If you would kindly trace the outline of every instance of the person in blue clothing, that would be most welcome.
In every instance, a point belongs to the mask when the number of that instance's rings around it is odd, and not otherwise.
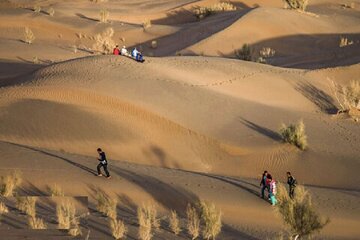
[[[99,164],[97,166],[97,171],[98,175],[96,176],[102,176],[101,170],[101,166],[103,168],[106,174],[107,179],[108,178],[111,178],[110,174],[107,168],[108,166],[108,162],[106,158],[105,152],[103,152],[101,148],[98,148],[97,151],[99,155],[99,159],[98,157]]]
[[[136,61],[143,61],[143,57],[141,53],[142,52],[139,52],[136,48],[136,46],[132,51],[132,57],[136,59]]]
[[[269,193],[269,186],[267,184],[267,178],[268,172],[265,170],[262,175],[262,178],[260,183],[261,191],[261,196],[262,198],[266,197],[264,195],[265,190],[267,189]]]

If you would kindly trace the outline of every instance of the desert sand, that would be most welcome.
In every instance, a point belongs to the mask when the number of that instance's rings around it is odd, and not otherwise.
[[[191,11],[198,6],[209,6],[221,1],[213,0],[157,0],[109,1],[97,4],[88,0],[70,1],[48,0],[39,1],[5,0],[0,4],[0,175],[4,176],[16,170],[22,173],[23,182],[17,193],[23,196],[39,196],[41,206],[38,214],[47,220],[51,229],[40,231],[28,230],[24,216],[11,212],[0,219],[0,239],[62,239],[71,239],[65,232],[56,230],[54,207],[48,201],[48,187],[54,184],[61,186],[68,197],[79,197],[78,204],[90,213],[82,223],[84,240],[89,230],[89,239],[112,239],[106,218],[96,211],[95,198],[97,192],[102,191],[118,199],[119,216],[130,229],[126,239],[137,239],[136,207],[152,201],[157,207],[165,226],[155,232],[154,239],[190,239],[185,230],[178,236],[173,235],[166,226],[165,217],[173,208],[185,221],[187,204],[204,200],[212,202],[223,212],[223,229],[217,239],[274,239],[284,226],[280,217],[269,203],[259,197],[260,192],[259,183],[262,171],[269,170],[278,182],[286,182],[286,171],[292,171],[298,182],[306,187],[312,195],[314,205],[321,214],[332,220],[314,239],[358,239],[360,216],[360,127],[356,117],[335,113],[340,107],[332,88],[332,82],[342,86],[360,78],[360,1],[312,0],[305,13],[283,8],[282,0],[260,1],[256,0],[230,1],[238,8],[234,11],[223,12],[198,20]],[[143,52],[146,62],[140,63],[123,56],[93,54],[94,36],[109,27],[114,29],[113,41],[130,49],[136,46]],[[305,122],[309,148],[304,151],[282,141],[279,131],[282,123],[293,123],[301,119]],[[233,52],[246,43],[251,44],[255,53],[266,47],[276,50],[276,54],[268,59],[268,64],[238,60]],[[103,148],[109,159],[112,178],[96,177],[97,147]],[[24,27],[30,28],[36,37],[31,45],[24,42]],[[107,9],[110,14],[108,23],[98,22],[100,9]],[[345,37],[353,43],[343,47],[339,46],[340,37]],[[146,20],[151,20],[151,26],[145,29],[142,24]],[[32,11],[35,5],[41,6],[42,11],[38,13]],[[54,17],[46,13],[51,6],[55,11]],[[344,8],[342,4],[352,4],[355,8]],[[157,48],[151,46],[152,40],[157,42]],[[11,199],[6,199],[14,210]]]

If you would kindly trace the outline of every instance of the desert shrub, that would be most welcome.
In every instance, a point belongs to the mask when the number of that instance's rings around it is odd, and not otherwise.
[[[293,145],[297,146],[300,150],[305,150],[307,146],[307,137],[305,133],[305,126],[302,120],[299,121],[299,122],[295,124],[291,124],[287,126],[283,123],[280,131],[283,141],[284,141]]]
[[[186,213],[187,215],[187,229],[189,233],[192,238],[192,240],[196,239],[199,235],[200,229],[200,220],[198,212],[195,207],[194,207],[189,204],[187,207]]]
[[[152,20],[147,19],[143,21],[142,26],[144,30],[145,30],[151,27],[152,26],[151,21]]]
[[[112,38],[114,34],[114,32],[113,28],[107,28],[100,34],[98,34],[94,37],[95,43],[93,46],[93,49],[98,52],[105,54],[113,53],[112,52],[113,48],[115,45],[115,44]]]
[[[81,236],[82,234],[82,232],[79,223],[80,225],[79,220],[79,218],[75,217],[71,222],[70,229],[68,231],[69,235],[74,236],[74,237],[77,236]]]
[[[269,47],[266,47],[262,48],[259,52],[260,56],[265,58],[272,57],[275,55],[276,51],[273,49]]]
[[[49,16],[54,16],[55,12],[54,8],[50,7],[47,12]]]
[[[31,197],[28,196],[24,197],[17,197],[16,200],[16,208],[28,215],[35,218],[36,214],[36,210],[35,207],[37,199],[36,197]]]
[[[15,171],[11,173],[11,174],[4,177],[1,177],[0,194],[4,197],[9,197],[13,196],[16,189],[21,183],[22,181],[21,177],[21,173],[17,171]]]
[[[113,219],[116,219],[117,213],[116,214],[116,209],[117,203],[115,199],[112,199],[102,192],[99,192],[96,197],[97,201],[97,205],[96,207],[98,211],[104,214],[104,215]]]
[[[46,229],[47,227],[43,220],[43,219],[31,216],[30,216],[28,220],[28,223],[31,229]]]
[[[154,39],[151,43],[151,48],[156,49],[158,45],[157,41],[155,40]]]
[[[248,44],[244,44],[241,49],[239,49],[235,50],[235,55],[238,59],[248,61],[252,61],[252,50],[250,45]]]
[[[288,8],[298,10],[305,11],[307,6],[309,2],[309,0],[284,0],[285,3]]]
[[[152,239],[153,235],[152,232],[152,228],[154,225],[154,219],[156,219],[156,216],[155,217],[154,214],[155,209],[154,205],[143,205],[142,207],[138,207],[137,212],[138,219],[139,225],[139,238],[142,240],[148,240]],[[155,215],[156,215],[156,211],[155,213]],[[158,224],[157,222],[156,225]]]
[[[349,85],[343,87],[343,91],[345,102],[345,106],[350,109],[351,108],[355,108],[360,109],[360,81],[354,81],[356,80],[352,81],[351,81]]]
[[[31,29],[27,27],[25,27],[24,38],[24,42],[29,44],[33,43],[34,39],[35,41],[35,36]]]
[[[36,56],[34,56],[32,60],[33,63],[36,64],[40,64],[40,61],[38,57]]]
[[[339,46],[340,48],[354,44],[352,43],[354,42],[350,40],[346,37],[340,37]]]
[[[222,224],[221,220],[222,214],[220,210],[216,209],[215,205],[212,203],[208,203],[203,201],[200,205],[201,205],[201,217],[203,221],[204,225],[203,231],[202,233],[204,238],[207,239],[211,239],[209,238],[215,239],[217,235],[221,232]]]
[[[223,2],[207,7],[199,7],[195,8],[193,12],[195,16],[199,19],[202,19],[208,16],[217,12],[232,11],[236,10],[236,8],[233,4],[225,2]]]
[[[9,212],[9,211],[6,205],[2,202],[0,202],[0,215],[4,214]]]
[[[118,240],[119,239],[123,239],[128,230],[127,229],[123,221],[116,219],[110,219],[110,227],[112,234],[113,237]]]
[[[103,23],[107,23],[108,21],[109,15],[109,11],[105,10],[107,9],[103,9],[101,10],[100,11],[100,17],[99,21]]]
[[[70,229],[72,221],[76,218],[75,217],[76,211],[75,206],[71,201],[67,200],[66,201],[62,201],[61,203],[57,205],[56,212],[58,224],[58,229]]]
[[[40,13],[41,11],[41,7],[37,5],[35,7],[34,5],[33,11],[37,13]]]
[[[63,190],[59,185],[55,184],[51,185],[53,186],[49,186],[49,191],[51,196],[54,197],[64,196],[65,195]]]
[[[312,204],[311,197],[309,193],[305,189],[303,186],[297,186],[295,190],[295,194],[293,199],[290,198],[284,185],[280,184],[278,186],[277,198],[278,202],[276,209],[289,229],[292,235],[300,237],[301,239],[311,237],[314,233],[318,232],[325,226],[329,223],[329,219],[323,219],[315,210]]]
[[[172,210],[171,213],[171,214],[169,218],[169,226],[172,232],[176,235],[178,235],[180,232],[181,231],[179,219],[176,211]]]

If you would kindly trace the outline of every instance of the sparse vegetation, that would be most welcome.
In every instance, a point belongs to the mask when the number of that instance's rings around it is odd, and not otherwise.
[[[123,221],[115,219],[110,219],[110,227],[112,234],[113,237],[118,240],[121,239],[123,239],[126,233],[127,233],[127,229]]]
[[[31,229],[46,229],[47,227],[43,220],[43,219],[35,217],[30,216],[28,220],[28,223]]]
[[[220,2],[222,3],[218,3],[212,6],[206,7],[198,7],[194,10],[194,14],[199,20],[204,18],[208,16],[217,12],[232,11],[236,10],[236,8],[233,4],[226,2]]]
[[[290,231],[292,236],[299,237],[303,239],[311,237],[314,233],[318,232],[325,226],[329,223],[329,219],[323,219],[315,210],[312,204],[311,197],[309,193],[305,189],[303,186],[297,186],[295,190],[295,194],[293,199],[290,198],[284,185],[280,184],[279,183],[277,197],[278,203],[275,207],[282,218],[284,222],[288,227]]]
[[[339,46],[340,48],[348,46],[353,44],[354,42],[345,37],[341,37],[340,39]]]
[[[22,181],[20,172],[16,171],[10,174],[12,175],[8,175],[4,177],[1,177],[0,194],[4,197],[9,197],[14,196],[14,193],[16,189],[21,183]]]
[[[355,3],[353,2],[349,4],[345,3],[341,5],[343,9],[354,9],[355,7]]]
[[[37,5],[35,7],[34,5],[33,11],[37,13],[40,13],[41,11],[41,7]]]
[[[157,41],[155,40],[154,39],[151,43],[151,48],[156,49],[158,45]]]
[[[0,216],[3,214],[8,213],[8,209],[6,205],[2,202],[0,202]]]
[[[116,209],[117,203],[115,199],[112,199],[102,192],[99,192],[97,195],[97,207],[96,207],[98,211],[104,214],[104,215],[113,219],[116,219],[117,213],[116,214]]]
[[[71,201],[67,200],[66,200],[57,205],[56,211],[58,223],[58,229],[70,229],[72,221],[76,218],[75,217],[76,210],[74,205]]]
[[[198,212],[195,207],[194,207],[189,204],[187,207],[186,213],[187,215],[187,229],[189,233],[192,238],[192,240],[196,239],[199,235],[200,231],[200,220]]]
[[[40,64],[40,61],[37,56],[34,56],[32,60],[34,64]]]
[[[47,12],[49,16],[54,16],[55,12],[54,8],[50,7]]]
[[[291,124],[287,126],[283,123],[280,131],[283,141],[289,143],[298,147],[299,149],[304,150],[307,148],[307,137],[305,133],[305,125],[304,123],[301,119],[299,122],[295,124]]]
[[[27,196],[25,197],[17,197],[16,200],[16,208],[27,215],[32,217],[35,218],[36,216],[36,211],[35,206],[37,199],[36,197],[31,197]]]
[[[249,44],[244,44],[241,49],[235,50],[235,55],[238,59],[248,61],[252,61],[252,50]]]
[[[137,212],[138,219],[139,225],[139,238],[142,240],[148,240],[152,239],[153,235],[152,232],[152,228],[155,224],[158,228],[159,226],[159,222],[154,222],[155,219],[156,221],[156,210],[153,204],[145,206],[144,204],[142,207],[138,207]]]
[[[33,43],[34,39],[35,41],[35,36],[31,29],[27,27],[25,27],[24,38],[24,42],[29,44]]]
[[[97,34],[94,38],[95,42],[93,46],[93,49],[96,51],[104,54],[108,54],[112,53],[113,48],[115,45],[115,44],[112,38],[114,34],[114,32],[113,28],[108,28],[100,34]]]
[[[63,196],[65,195],[63,189],[58,185],[57,184],[53,184],[53,185],[49,187],[49,191],[51,196],[54,197]]]
[[[213,203],[201,202],[201,217],[203,221],[204,225],[203,231],[202,232],[204,239],[211,239],[215,240],[216,236],[221,232],[222,224],[221,220],[222,214],[220,210],[216,209],[215,205]]]
[[[103,23],[107,23],[108,21],[109,15],[109,11],[105,9],[101,9],[103,10],[100,10],[100,17],[99,21]]]
[[[101,3],[107,2],[109,0],[90,0],[90,2]]]
[[[309,2],[309,0],[284,0],[285,4],[287,8],[292,9],[303,11],[305,11],[307,6]]]
[[[342,88],[344,96],[345,102],[345,104],[343,105],[347,106],[348,109],[353,108],[360,109],[360,81],[354,81],[356,80],[352,81],[351,81],[349,85],[346,86]]]
[[[150,20],[148,19],[144,20],[144,22],[142,24],[143,29],[145,30],[151,27],[152,25]]]
[[[172,210],[169,218],[169,226],[172,232],[176,235],[178,235],[180,232],[181,231],[179,219],[176,211]]]

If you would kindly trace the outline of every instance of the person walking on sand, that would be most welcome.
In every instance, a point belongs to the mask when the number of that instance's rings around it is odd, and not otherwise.
[[[291,175],[291,172],[287,172],[287,182],[289,186],[289,194],[290,198],[293,198],[294,197],[294,193],[297,182],[295,178]]]
[[[276,196],[276,183],[274,179],[272,179],[272,177],[269,173],[267,178],[269,179],[270,183],[269,197],[270,201],[273,206],[276,205],[277,201]]]
[[[262,175],[261,182],[260,180],[261,194],[261,198],[265,199],[264,198],[265,190],[267,189],[269,193],[269,190],[267,184],[267,180],[266,182],[267,178],[268,172],[265,170]]]
[[[126,56],[128,56],[128,52],[125,46],[123,46],[121,50],[121,55]]]
[[[119,47],[117,44],[116,46],[113,50],[113,55],[120,55],[120,52]]]
[[[105,152],[103,152],[101,148],[98,148],[97,151],[99,155],[98,161],[99,159],[99,164],[97,165],[97,169],[98,175],[96,176],[103,176],[101,172],[101,168],[102,166],[104,170],[106,174],[107,179],[108,178],[112,178],[111,177],[107,168],[108,167],[108,163],[106,157]]]

